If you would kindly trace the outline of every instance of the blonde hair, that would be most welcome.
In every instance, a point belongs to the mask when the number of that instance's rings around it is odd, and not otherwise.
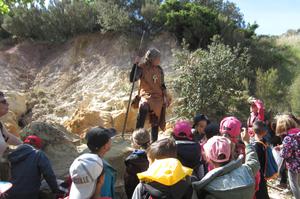
[[[281,135],[289,131],[289,130],[297,127],[297,124],[295,120],[289,115],[285,114],[286,115],[280,115],[276,117],[277,122],[276,127],[276,133],[277,135]]]

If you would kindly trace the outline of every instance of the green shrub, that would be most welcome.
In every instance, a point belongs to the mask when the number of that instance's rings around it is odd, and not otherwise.
[[[232,48],[217,41],[216,41],[209,45],[207,50],[199,49],[191,53],[187,50],[179,51],[175,55],[177,61],[176,66],[180,73],[179,79],[175,81],[175,89],[183,100],[177,111],[178,114],[188,117],[190,117],[197,112],[205,113],[217,119],[219,119],[227,114],[232,114],[237,109],[234,103],[238,98],[242,98],[247,93],[245,84],[241,83],[247,78],[247,73],[249,69],[249,56],[246,50],[238,47]]]
[[[270,69],[264,72],[262,69],[258,69],[256,73],[256,97],[262,100],[263,100],[264,104],[265,104],[266,110],[271,110],[277,112],[281,112],[288,111],[289,106],[289,102],[287,100],[287,89],[282,83],[279,78],[278,70],[273,68]]]
[[[121,7],[117,4],[112,3],[109,1],[103,1],[99,0],[94,2],[97,14],[97,22],[101,27],[103,31],[120,31],[125,29],[129,27],[130,25],[129,13],[125,10],[126,9]]]
[[[10,14],[5,16],[2,26],[4,29],[13,35],[23,38],[31,38],[37,40],[44,40],[54,42],[64,41],[69,38],[79,34],[101,30],[106,31],[117,31],[129,24],[128,14],[125,10],[120,8],[116,5],[108,1],[100,0],[89,2],[82,0],[77,1],[53,1],[47,8],[42,5],[34,5],[29,6],[25,5],[20,5],[11,9]]]
[[[179,41],[182,42],[184,38],[191,49],[195,49],[201,47],[205,47],[209,44],[211,39],[213,35],[218,34],[218,20],[217,13],[212,10],[208,8],[195,3],[188,3],[175,0],[168,0],[161,4],[158,14],[157,20],[160,24],[161,22],[165,29],[175,34]]]
[[[294,81],[290,89],[290,94],[292,111],[299,116],[300,114],[300,94],[299,90],[300,86],[300,75],[298,75],[298,76]]]

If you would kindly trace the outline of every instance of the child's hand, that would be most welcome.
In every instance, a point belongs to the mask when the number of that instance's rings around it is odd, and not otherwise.
[[[245,145],[249,144],[250,140],[250,136],[249,133],[248,133],[246,128],[242,128],[241,137],[241,138]]]

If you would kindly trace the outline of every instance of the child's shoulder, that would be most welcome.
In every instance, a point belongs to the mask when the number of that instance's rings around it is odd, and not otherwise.
[[[142,159],[147,158],[146,151],[144,150],[134,150],[126,159],[125,161],[128,161],[138,159]]]

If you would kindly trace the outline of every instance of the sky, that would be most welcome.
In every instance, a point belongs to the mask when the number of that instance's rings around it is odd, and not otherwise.
[[[280,35],[284,33],[290,29],[300,29],[300,0],[230,0],[228,1],[236,3],[240,10],[244,15],[245,21],[252,23],[256,22],[260,26],[256,31],[257,34],[274,35]]]

